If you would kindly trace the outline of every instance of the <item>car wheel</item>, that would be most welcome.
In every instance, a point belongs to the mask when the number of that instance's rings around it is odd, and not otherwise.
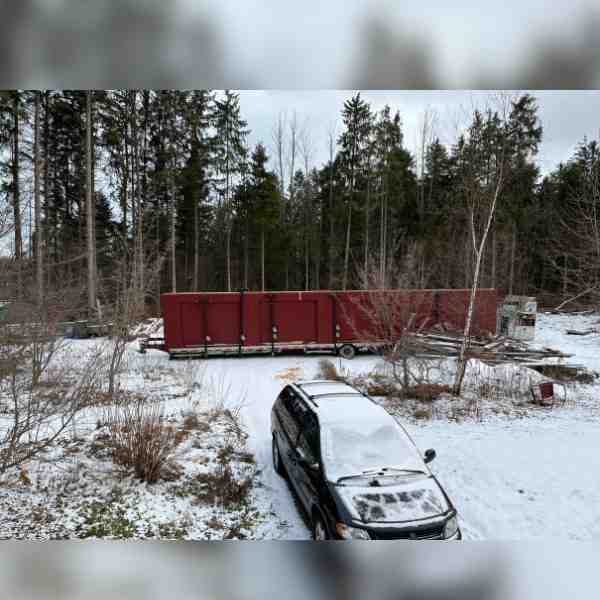
[[[316,541],[326,541],[330,539],[328,534],[327,529],[321,517],[317,513],[313,520],[313,539]]]
[[[350,344],[344,344],[339,350],[338,355],[347,360],[353,359],[356,355],[356,347]]]
[[[283,465],[281,461],[281,457],[279,451],[278,445],[274,435],[272,438],[272,453],[273,465],[274,469],[279,475],[284,476],[285,473]]]

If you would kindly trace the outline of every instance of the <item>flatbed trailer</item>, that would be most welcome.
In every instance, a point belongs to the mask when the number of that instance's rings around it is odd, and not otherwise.
[[[372,335],[364,335],[372,325],[366,307],[373,295],[382,292],[358,290],[345,292],[324,290],[310,291],[242,292],[201,292],[167,293],[160,296],[164,325],[164,338],[147,338],[140,341],[140,352],[156,349],[168,352],[171,358],[203,358],[211,356],[271,355],[294,352],[335,354],[351,359],[356,353],[374,348],[378,343]],[[461,330],[464,326],[470,290],[384,290],[406,305],[406,309],[414,317],[412,321],[414,329],[429,328],[439,323]],[[473,333],[495,332],[496,322],[497,293],[495,289],[480,289],[477,293]]]

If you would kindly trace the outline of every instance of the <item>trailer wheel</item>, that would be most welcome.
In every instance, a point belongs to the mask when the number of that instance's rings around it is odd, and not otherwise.
[[[338,354],[339,356],[347,360],[353,359],[356,355],[356,347],[350,344],[345,344],[339,349]]]

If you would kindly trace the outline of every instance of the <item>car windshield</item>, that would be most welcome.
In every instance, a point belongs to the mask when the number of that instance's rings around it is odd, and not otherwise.
[[[425,465],[414,446],[401,428],[395,423],[378,423],[362,422],[358,423],[331,423],[322,428],[322,453],[325,470],[330,481],[336,482],[342,478],[352,478],[358,476],[400,475],[402,472],[425,473]],[[364,480],[363,476],[356,480]],[[346,480],[346,484],[351,482]]]

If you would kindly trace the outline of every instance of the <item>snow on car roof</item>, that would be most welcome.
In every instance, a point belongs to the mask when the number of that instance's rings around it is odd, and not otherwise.
[[[365,422],[386,424],[395,420],[386,410],[360,394],[355,397],[349,396],[334,397],[329,398],[325,401],[318,402],[317,414],[321,423],[342,423],[346,422],[351,423],[356,423]]]
[[[340,394],[352,394],[361,395],[360,392],[349,385],[342,382],[324,380],[322,381],[318,381],[298,382],[297,385],[308,395],[312,397],[317,397],[321,395]]]

